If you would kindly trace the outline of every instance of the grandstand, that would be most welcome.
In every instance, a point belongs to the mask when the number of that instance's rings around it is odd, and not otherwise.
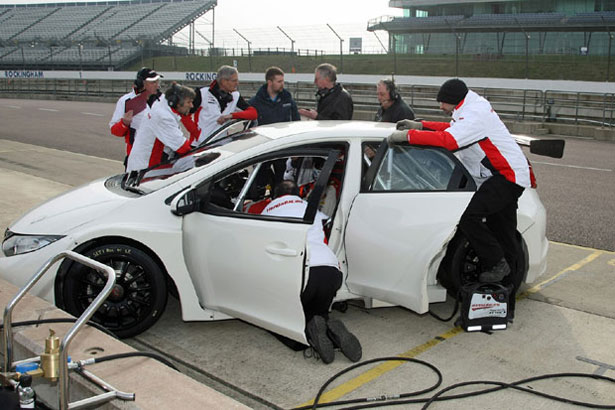
[[[382,17],[370,20],[368,24],[368,31],[384,30],[389,33],[390,45],[399,53],[422,54],[454,54],[458,52],[469,54],[491,53],[500,55],[507,54],[579,54],[581,50],[592,55],[606,55],[610,53],[615,25],[615,1],[607,0],[539,0],[501,1],[478,0],[461,2],[448,0],[390,0],[389,6],[404,9],[404,17]]]
[[[112,1],[85,3],[61,3],[0,5],[0,65],[5,68],[35,67],[39,69],[93,69],[114,70],[124,67],[145,54],[149,56],[161,53],[186,54],[188,49],[161,45],[167,40],[170,44],[173,35],[218,5],[216,0],[133,0],[129,1]]]

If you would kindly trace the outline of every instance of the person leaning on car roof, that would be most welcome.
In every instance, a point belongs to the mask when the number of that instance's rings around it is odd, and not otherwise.
[[[125,168],[127,164],[127,159],[133,146],[136,131],[149,111],[151,106],[159,93],[160,79],[164,77],[148,67],[143,67],[137,73],[134,83],[133,90],[119,98],[116,104],[115,110],[109,125],[111,134],[125,139],[126,147],[126,156],[124,162]]]
[[[191,111],[194,115],[194,121],[199,129],[199,137],[193,141],[193,145],[197,146],[206,138],[219,128],[226,122],[233,119],[256,120],[258,115],[257,110],[246,102],[237,90],[238,82],[238,72],[236,68],[224,65],[219,68],[215,81],[214,79],[208,87],[199,87],[195,89],[196,95],[194,102],[194,106]]]
[[[299,109],[299,113],[308,118],[315,120],[351,120],[353,115],[353,102],[350,94],[341,84],[337,83],[337,70],[335,66],[327,63],[322,63],[316,69],[314,83],[318,89],[316,94],[317,104],[316,110],[308,109]]]
[[[511,267],[515,270],[519,247],[516,237],[518,199],[525,188],[530,187],[532,177],[527,158],[487,100],[467,88],[466,84],[458,79],[450,79],[441,86],[437,98],[441,109],[453,118],[450,123],[440,122],[403,120],[397,123],[398,131],[394,131],[388,138],[389,144],[407,142],[413,145],[440,146],[454,152],[471,174],[479,187],[461,217],[459,227],[468,240],[478,256],[482,267],[479,277],[479,282],[499,282],[511,273]],[[519,284],[515,278],[515,289]]]
[[[301,295],[301,300],[306,320],[306,337],[309,343],[318,354],[324,363],[331,363],[335,357],[334,347],[339,347],[344,355],[353,362],[359,361],[362,355],[362,348],[356,336],[349,332],[341,321],[336,319],[329,319],[328,312],[337,291],[341,286],[343,278],[337,258],[325,242],[323,221],[329,217],[317,210],[314,221],[307,234],[307,238],[309,249],[309,271],[307,283]],[[261,213],[263,215],[296,217],[303,218],[308,204],[299,195],[299,190],[295,182],[286,179],[277,185],[274,192],[275,199],[269,203]],[[284,337],[279,337],[284,343]]]
[[[191,148],[192,138],[186,138],[180,126],[183,117],[187,115],[192,107],[195,96],[194,90],[173,82],[172,84],[152,107],[147,118],[142,124],[135,137],[135,141],[127,161],[127,172],[144,169],[161,163],[166,151],[172,151],[180,154],[188,152]]]

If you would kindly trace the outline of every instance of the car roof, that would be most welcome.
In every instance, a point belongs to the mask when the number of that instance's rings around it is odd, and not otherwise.
[[[253,129],[257,133],[274,140],[301,134],[306,140],[328,138],[364,138],[368,137],[379,138],[386,138],[395,128],[395,124],[391,123],[364,121],[334,121],[330,120],[320,121],[302,121],[286,122],[260,126]]]

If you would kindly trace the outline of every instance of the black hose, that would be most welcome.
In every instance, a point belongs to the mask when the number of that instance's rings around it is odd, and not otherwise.
[[[142,356],[151,358],[155,359],[173,369],[179,372],[179,369],[175,365],[165,358],[155,353],[149,352],[128,352],[124,353],[114,354],[111,355],[94,358],[94,363],[99,363],[112,360],[125,358]]]
[[[78,319],[70,318],[47,318],[49,319],[44,319],[24,321],[12,323],[12,327],[28,326],[41,324],[56,323],[74,323]],[[109,330],[101,325],[97,323],[89,320],[86,324],[95,328],[116,339],[118,337]],[[5,324],[0,324],[0,330],[2,330]]]
[[[96,363],[122,358],[137,356],[143,356],[153,358],[173,369],[179,371],[177,367],[165,358],[157,354],[149,352],[129,352],[127,353],[117,354],[100,357],[94,359]],[[27,326],[52,323],[74,323],[78,319],[70,318],[47,318],[49,319],[32,320],[12,323],[13,327]],[[97,329],[114,338],[118,337],[104,327],[97,323],[92,321],[88,321],[87,324]],[[0,330],[3,330],[4,325],[0,323]]]
[[[323,384],[318,393],[312,405],[294,408],[294,410],[316,409],[318,407],[323,407],[348,404],[370,402],[377,402],[370,405],[373,407],[381,405],[383,401],[390,400],[390,396],[383,396],[363,398],[340,401],[332,402],[319,405],[318,401],[329,384],[342,375],[352,370],[372,363],[386,361],[403,361],[416,363],[427,367],[434,371],[438,378],[437,382],[431,386],[418,391],[400,394],[395,396],[395,398],[412,397],[433,391],[441,385],[443,379],[440,371],[434,365],[417,359],[402,357],[385,357],[381,358],[372,359],[359,363],[355,364],[337,373]]]
[[[552,400],[589,408],[608,409],[615,409],[615,404],[604,405],[579,401],[549,394],[520,386],[521,384],[548,379],[569,377],[588,378],[615,383],[615,379],[605,376],[586,373],[558,373],[536,376],[509,383],[494,381],[474,381],[458,383],[447,387],[439,391],[429,398],[418,398],[399,400],[397,399],[411,397],[430,392],[439,386],[442,380],[441,372],[433,365],[416,359],[397,357],[386,357],[373,359],[353,365],[337,373],[322,385],[312,405],[297,407],[292,410],[315,409],[319,407],[325,407],[361,403],[369,403],[343,408],[345,410],[353,410],[405,404],[424,404],[423,409],[427,409],[434,401],[443,401],[454,400],[477,396],[510,388],[540,396]],[[416,392],[404,393],[397,395],[380,396],[337,401],[320,404],[318,402],[327,386],[333,381],[342,375],[361,366],[380,361],[408,361],[422,364],[432,369],[438,376],[438,382],[433,386]],[[498,386],[461,394],[445,396],[443,394],[456,388],[475,384],[484,384]]]
[[[589,378],[608,381],[615,384],[615,379],[606,376],[584,373],[555,373],[542,375],[520,380],[512,383],[508,383],[493,381],[474,381],[458,383],[447,387],[441,390],[426,401],[422,409],[426,409],[435,401],[462,398],[476,396],[505,389],[511,388],[540,396],[552,400],[571,404],[583,407],[605,409],[615,409],[615,404],[607,405],[603,405],[579,401],[549,394],[519,386],[521,384],[539,380],[567,377],[572,377]],[[497,385],[498,387],[463,394],[444,398],[442,394],[453,389],[474,384],[484,384]]]
[[[440,321],[447,322],[451,320],[457,313],[459,308],[461,297],[461,291],[458,291],[456,296],[455,299],[455,305],[452,314],[447,318],[443,318],[437,315],[430,310],[428,312],[430,315]]]

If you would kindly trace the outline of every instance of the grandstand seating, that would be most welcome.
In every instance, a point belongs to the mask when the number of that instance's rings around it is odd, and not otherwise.
[[[197,18],[216,6],[218,0],[133,0],[131,1],[107,1],[98,3],[55,3],[35,5],[26,5],[0,6],[0,64],[11,65],[24,65],[76,67],[94,67],[98,68],[119,67],[138,57],[144,45],[154,46],[167,39]]]
[[[472,32],[489,31],[497,32],[526,30],[527,31],[569,31],[580,25],[586,31],[605,31],[605,24],[615,24],[615,12],[609,11],[603,12],[579,13],[569,16],[563,13],[552,12],[548,13],[489,14],[476,14],[468,17],[456,15],[446,16],[412,17],[398,17],[387,19],[372,19],[368,24],[368,30],[373,31],[382,29],[397,33],[414,32],[445,32],[454,29],[458,31]]]

